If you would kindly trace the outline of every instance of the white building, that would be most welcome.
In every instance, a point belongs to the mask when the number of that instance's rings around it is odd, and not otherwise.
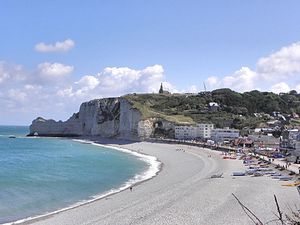
[[[290,153],[288,159],[288,161],[291,161],[296,163],[300,163],[300,132],[298,129],[295,129],[291,130],[284,130],[280,139],[280,150],[285,151],[288,153]]]
[[[213,129],[211,132],[211,139],[217,142],[224,141],[234,140],[234,139],[239,137],[239,130],[235,129],[232,129],[227,128],[223,129]]]
[[[197,124],[193,126],[175,126],[175,138],[178,139],[187,139],[204,138],[210,138],[211,134],[211,130],[215,127],[214,126],[213,124]]]
[[[195,126],[175,126],[175,139],[195,139],[196,137],[196,135],[197,131],[196,133],[197,127]]]
[[[198,132],[198,137],[206,139],[211,137],[211,132],[214,128],[214,125],[212,124],[197,124]]]

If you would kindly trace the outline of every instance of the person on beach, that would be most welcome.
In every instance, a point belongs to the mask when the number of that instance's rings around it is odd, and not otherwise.
[[[133,189],[131,186],[130,189],[131,193]]]

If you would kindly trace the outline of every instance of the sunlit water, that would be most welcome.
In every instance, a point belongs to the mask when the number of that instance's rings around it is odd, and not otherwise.
[[[142,174],[150,165],[137,156],[115,150],[69,140],[56,138],[26,138],[25,136],[28,132],[28,127],[14,127],[0,126],[0,223],[8,222],[17,220],[42,214],[70,206],[81,201],[91,199],[97,195],[105,193],[113,189],[116,190],[138,174]],[[9,138],[14,135],[17,138]]]

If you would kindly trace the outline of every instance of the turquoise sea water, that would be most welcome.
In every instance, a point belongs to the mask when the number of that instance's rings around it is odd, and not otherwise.
[[[116,190],[135,177],[136,174],[143,174],[149,167],[149,163],[134,155],[119,151],[106,148],[64,139],[52,138],[26,138],[25,136],[28,132],[28,127],[14,127],[0,126],[0,223],[3,223],[43,214],[67,207],[81,201],[91,199],[97,195],[107,192],[113,189]],[[9,138],[10,134],[16,136],[16,138]]]

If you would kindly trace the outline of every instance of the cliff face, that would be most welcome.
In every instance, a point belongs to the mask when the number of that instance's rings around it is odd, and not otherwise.
[[[40,136],[93,136],[110,137],[134,140],[151,137],[153,135],[155,128],[153,121],[149,120],[142,120],[142,116],[139,110],[135,109],[125,98],[119,97],[121,98],[108,98],[89,101],[81,104],[79,112],[74,114],[65,122],[50,120],[46,120],[40,117],[33,121],[30,127],[30,135],[38,134]]]

